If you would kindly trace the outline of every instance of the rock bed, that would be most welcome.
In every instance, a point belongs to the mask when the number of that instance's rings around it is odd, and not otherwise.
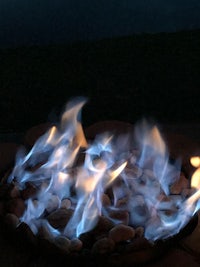
[[[37,205],[37,198],[35,198],[38,188],[32,182],[27,182],[22,190],[18,184],[13,180],[10,184],[3,182],[0,187],[0,215],[3,216],[5,223],[12,229],[22,229],[27,235],[31,242],[36,243],[36,239],[44,239],[53,244],[67,254],[81,254],[88,250],[90,254],[96,255],[122,253],[132,253],[132,252],[146,249],[150,249],[155,245],[144,237],[144,230],[151,222],[151,218],[147,216],[146,211],[145,202],[141,192],[134,195],[137,205],[134,206],[135,212],[139,212],[143,219],[141,225],[135,222],[130,223],[130,213],[127,206],[127,202],[128,194],[118,200],[115,206],[116,210],[111,208],[111,203],[113,203],[113,192],[111,187],[107,189],[102,196],[102,203],[109,215],[108,216],[100,215],[96,226],[91,231],[82,234],[77,238],[71,239],[64,235],[54,236],[47,225],[62,231],[69,221],[74,211],[73,204],[70,199],[63,199],[60,204],[57,196],[53,195],[51,204],[50,202],[41,217],[44,221],[39,228],[36,237],[32,232],[29,226],[20,220],[26,208],[26,200],[33,197],[35,205]],[[160,192],[158,197],[160,208],[164,215],[170,217],[177,208],[174,204],[174,199],[184,198],[192,193],[188,181],[182,172],[180,176],[170,187],[170,193],[167,197],[159,188]],[[136,166],[130,170],[128,165],[124,172],[129,173],[129,187],[134,186],[136,182],[145,185],[145,179],[151,179],[153,183],[155,177],[150,169],[143,170]],[[124,185],[120,176],[115,182],[116,188]],[[115,219],[120,223],[113,223]],[[170,208],[163,208],[167,205]],[[48,225],[45,222],[47,219]]]

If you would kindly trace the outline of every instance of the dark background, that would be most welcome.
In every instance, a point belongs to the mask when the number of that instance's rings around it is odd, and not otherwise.
[[[144,117],[153,119],[160,123],[178,123],[199,122],[200,110],[199,90],[200,84],[200,5],[198,0],[188,1],[164,1],[159,0],[139,1],[104,1],[52,1],[26,1],[2,0],[0,4],[0,120],[0,128],[2,133],[21,132],[36,124],[48,121],[58,121],[67,100],[77,96],[88,96],[88,102],[83,111],[83,122],[86,126],[100,120],[114,119],[128,121],[132,123]]]
[[[147,33],[164,32],[174,32],[184,30],[198,29],[200,26],[200,0],[107,0],[35,0],[31,1],[23,0],[0,0],[0,24],[1,28],[0,35],[0,47],[10,47],[22,45],[39,44],[37,45],[45,44],[73,42],[79,40],[90,40],[106,38],[116,36],[132,35],[134,33],[149,32]]]

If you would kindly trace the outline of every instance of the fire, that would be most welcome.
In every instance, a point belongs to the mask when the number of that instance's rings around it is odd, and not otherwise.
[[[109,183],[112,183],[114,179],[118,177],[119,174],[123,171],[127,164],[127,162],[124,162],[123,164],[116,169],[110,173],[110,175],[111,179],[110,179]]]
[[[190,161],[191,165],[197,168],[200,167],[200,157],[196,156],[192,157],[191,156]]]
[[[53,146],[53,142],[57,141],[55,139],[57,131],[57,129],[54,125],[49,131],[49,133],[46,143],[48,144],[52,144]]]
[[[165,144],[157,127],[155,125],[146,136],[144,140],[144,144],[152,147],[157,150],[157,152],[161,154],[165,154],[166,147],[165,149]]]
[[[33,183],[38,189],[37,193],[26,201],[26,211],[20,219],[29,225],[33,232],[37,234],[39,228],[45,225],[53,235],[64,235],[70,238],[78,237],[82,234],[93,229],[101,216],[105,217],[116,224],[122,223],[123,219],[111,217],[113,212],[126,211],[129,225],[144,227],[146,239],[154,240],[176,234],[188,221],[198,207],[197,203],[200,196],[200,157],[191,157],[191,164],[198,168],[192,177],[191,186],[197,191],[187,199],[180,194],[175,195],[171,193],[171,186],[180,178],[180,165],[179,160],[172,165],[169,160],[168,152],[163,139],[157,127],[148,125],[144,122],[135,129],[135,138],[129,148],[123,146],[126,142],[119,142],[115,136],[107,133],[99,135],[93,140],[87,142],[80,120],[80,114],[85,101],[81,100],[76,103],[72,101],[68,104],[62,117],[60,126],[54,126],[38,140],[29,152],[19,151],[13,171],[9,178],[9,183],[15,178],[22,189],[26,187],[26,182]],[[54,229],[48,222],[44,215],[52,210],[58,210],[67,199],[71,204],[71,216],[66,225],[61,229]],[[110,200],[106,207],[102,202],[102,198],[105,194]],[[30,171],[30,167],[38,166],[35,171]],[[111,191],[110,196],[106,195],[109,190]]]
[[[58,177],[58,183],[60,184],[64,184],[67,180],[69,176],[70,175],[62,172],[59,172]]]
[[[200,168],[198,168],[194,173],[192,176],[191,181],[191,187],[196,189],[200,189]]]
[[[191,165],[197,168],[197,169],[193,174],[191,180],[191,187],[196,191],[192,196],[188,198],[187,203],[189,207],[195,206],[196,201],[197,203],[195,211],[198,210],[199,206],[198,200],[200,199],[200,157],[191,157],[190,160]]]

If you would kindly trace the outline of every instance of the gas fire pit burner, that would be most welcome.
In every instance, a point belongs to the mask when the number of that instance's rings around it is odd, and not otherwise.
[[[23,148],[17,153],[15,165],[10,172],[5,175],[0,186],[1,213],[7,230],[19,238],[23,238],[35,248],[52,255],[60,254],[74,266],[78,262],[90,259],[95,265],[110,264],[119,265],[145,262],[161,255],[171,246],[192,232],[197,223],[196,213],[198,209],[200,193],[199,188],[199,175],[193,175],[190,183],[188,178],[181,170],[181,164],[179,160],[171,160],[165,144],[157,127],[143,122],[135,127],[127,124],[116,134],[114,129],[105,129],[95,136],[92,132],[85,134],[90,138],[86,139],[79,120],[81,109],[86,101],[75,101],[68,104],[59,126],[53,126],[43,135],[39,138],[28,152]]]

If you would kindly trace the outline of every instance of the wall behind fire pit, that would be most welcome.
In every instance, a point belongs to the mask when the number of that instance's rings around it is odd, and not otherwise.
[[[89,98],[89,102],[83,112],[83,124],[88,125],[99,120],[110,119],[124,120],[133,122],[144,116],[151,117],[159,122],[181,122],[198,121],[200,114],[199,96],[200,80],[199,72],[200,68],[200,30],[186,32],[134,35],[129,37],[109,39],[100,41],[67,45],[21,48],[0,50],[0,71],[1,75],[0,82],[1,86],[0,95],[0,110],[1,132],[21,131],[41,122],[57,120],[64,105],[71,97],[82,95]]]

